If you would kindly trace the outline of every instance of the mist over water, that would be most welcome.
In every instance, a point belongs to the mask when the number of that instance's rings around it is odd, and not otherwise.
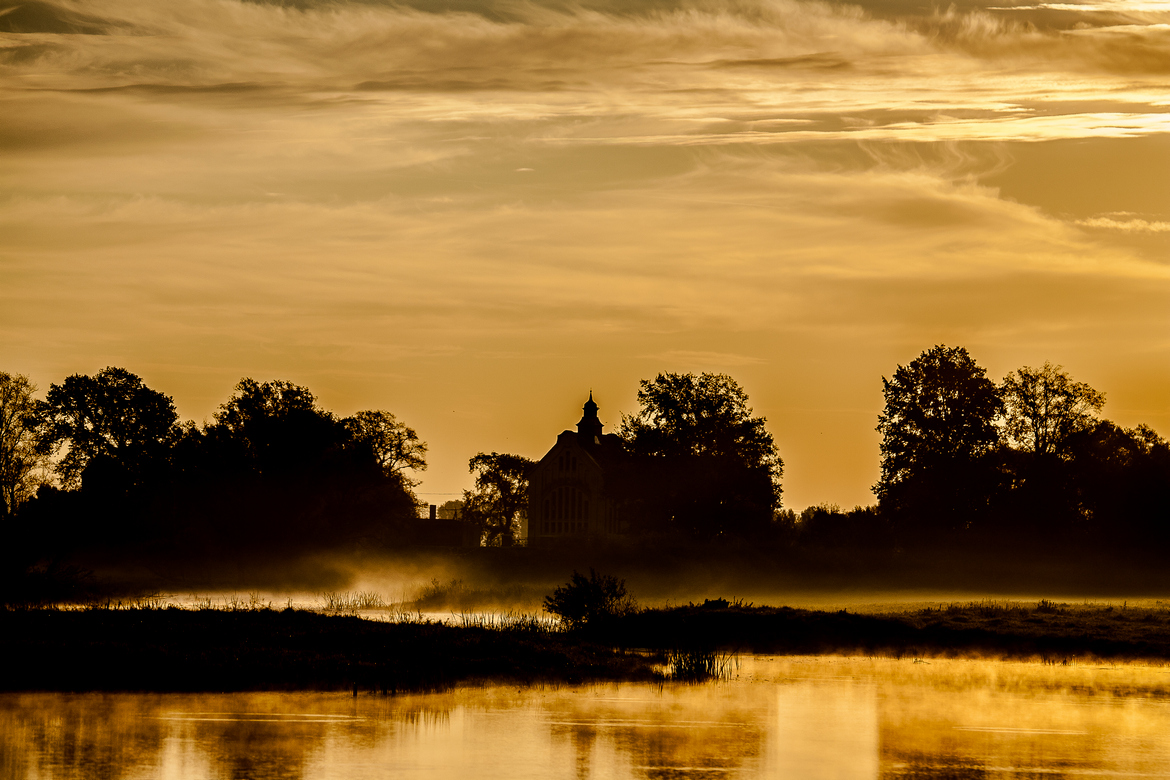
[[[1047,666],[986,661],[745,656],[730,680],[698,685],[624,683],[558,687],[470,686],[441,693],[395,696],[300,693],[209,695],[87,694],[6,694],[0,698],[0,771],[7,777],[304,778],[424,777],[429,778],[593,778],[738,777],[863,778],[1106,775],[1160,776],[1170,772],[1170,675],[1164,667]]]
[[[1159,610],[1170,603],[1170,592],[1160,572],[1131,566],[1107,558],[1086,562],[1072,556],[1064,561],[1036,560],[1028,567],[1004,554],[998,562],[958,554],[921,558],[815,560],[812,564],[778,558],[717,556],[650,559],[646,556],[491,548],[450,551],[408,551],[360,556],[319,556],[269,571],[261,566],[230,571],[201,571],[190,577],[156,581],[111,571],[100,574],[127,587],[126,595],[112,598],[127,605],[228,609],[297,608],[346,613],[356,611],[373,619],[408,611],[444,621],[463,614],[543,613],[544,599],[575,572],[593,569],[623,579],[635,601],[642,607],[668,607],[722,598],[735,604],[876,613],[900,613],[925,607],[995,600],[1033,607],[1041,599],[1074,605],[1124,605]]]

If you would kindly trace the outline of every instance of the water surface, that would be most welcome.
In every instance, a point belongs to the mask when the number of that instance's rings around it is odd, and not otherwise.
[[[0,696],[0,776],[18,778],[542,778],[799,778],[1170,777],[1170,674],[1166,668],[1071,666],[953,660],[930,661],[828,657],[743,657],[735,679],[698,685],[603,684],[559,687],[471,686],[440,693],[392,696],[306,693],[190,694],[12,694]]]

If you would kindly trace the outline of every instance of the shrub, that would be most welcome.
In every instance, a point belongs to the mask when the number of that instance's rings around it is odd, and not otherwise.
[[[574,570],[569,583],[559,587],[544,600],[544,610],[558,617],[568,629],[582,628],[606,618],[630,612],[635,608],[633,599],[627,595],[625,581],[612,576],[599,574],[591,568],[588,578]]]

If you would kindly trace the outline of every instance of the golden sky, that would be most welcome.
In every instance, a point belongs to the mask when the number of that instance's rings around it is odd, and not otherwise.
[[[431,445],[422,498],[439,503],[468,485],[467,458],[483,449],[540,457],[576,419],[591,388],[609,427],[634,410],[638,380],[665,371],[715,371],[737,377],[774,435],[785,463],[785,505],[870,503],[878,471],[876,417],[882,405],[881,378],[935,344],[964,345],[996,381],[1016,367],[1052,361],[1107,394],[1106,417],[1170,432],[1170,0],[1030,4],[872,0],[857,4],[792,0],[334,0],[243,2],[236,0],[0,0],[0,370],[29,375],[44,390],[67,375],[123,365],[174,398],[183,418],[206,420],[242,376],[306,383],[333,412],[388,408]]]

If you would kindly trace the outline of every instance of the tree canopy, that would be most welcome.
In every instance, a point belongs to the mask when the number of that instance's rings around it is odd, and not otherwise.
[[[1095,390],[1086,383],[1073,381],[1068,373],[1046,361],[1040,369],[1025,366],[1008,375],[1003,381],[1001,392],[1005,407],[1004,429],[1011,443],[1021,449],[1039,456],[1050,456],[1062,454],[1071,435],[1093,428],[1105,403],[1105,395]]]
[[[93,376],[71,375],[61,385],[51,384],[42,412],[45,428],[40,442],[45,452],[57,453],[63,445],[68,451],[55,465],[62,482],[67,487],[79,487],[84,470],[98,459],[124,473],[133,481],[151,460],[165,451],[180,433],[177,414],[171,397],[146,386],[140,377],[122,368],[107,367]]]
[[[475,454],[469,461],[469,469],[475,476],[473,491],[463,491],[462,519],[481,527],[484,544],[490,546],[512,546],[528,510],[528,475],[535,461],[518,455],[491,452]]]
[[[51,387],[46,400],[38,405],[41,453],[63,453],[57,465],[63,490],[47,485],[21,509],[24,548],[66,555],[78,550],[115,549],[122,555],[169,556],[172,561],[235,562],[286,559],[311,552],[409,544],[418,538],[418,505],[402,469],[423,469],[426,447],[415,432],[384,411],[360,412],[344,421],[319,406],[310,389],[287,381],[242,379],[208,425],[178,424],[172,399],[145,386],[140,378],[124,369],[110,367],[92,377],[77,375]]]
[[[964,348],[939,345],[927,350],[906,366],[899,366],[891,379],[883,379],[884,409],[878,419],[877,431],[881,434],[881,477],[874,489],[883,508],[901,515],[902,524],[927,535],[966,527],[973,514],[986,506],[993,466],[985,461],[998,445],[1000,435],[995,423],[1003,405],[998,390]]]
[[[770,521],[774,511],[780,507],[782,463],[764,417],[753,416],[746,393],[732,377],[719,374],[664,373],[651,380],[643,380],[638,393],[639,413],[624,417],[619,433],[631,455],[634,477],[625,490],[636,507],[633,513],[664,529],[680,530],[699,537],[712,538],[727,534],[749,534]]]
[[[357,445],[368,449],[370,454],[387,475],[401,479],[404,483],[413,487],[418,482],[405,476],[405,470],[424,471],[427,466],[425,458],[428,448],[413,429],[398,421],[392,413],[384,410],[367,410],[358,412],[342,421]]]
[[[0,372],[0,516],[7,516],[15,512],[18,506],[31,497],[38,483],[36,471],[47,459],[37,448],[39,423],[38,404],[34,397],[36,388],[27,377]]]
[[[331,413],[318,407],[315,396],[308,388],[285,381],[277,380],[261,383],[246,377],[238,383],[232,396],[215,413],[215,422],[206,431],[220,447],[222,457],[249,464],[250,469],[271,475],[298,471],[330,454],[336,454],[349,438],[344,426]]]

